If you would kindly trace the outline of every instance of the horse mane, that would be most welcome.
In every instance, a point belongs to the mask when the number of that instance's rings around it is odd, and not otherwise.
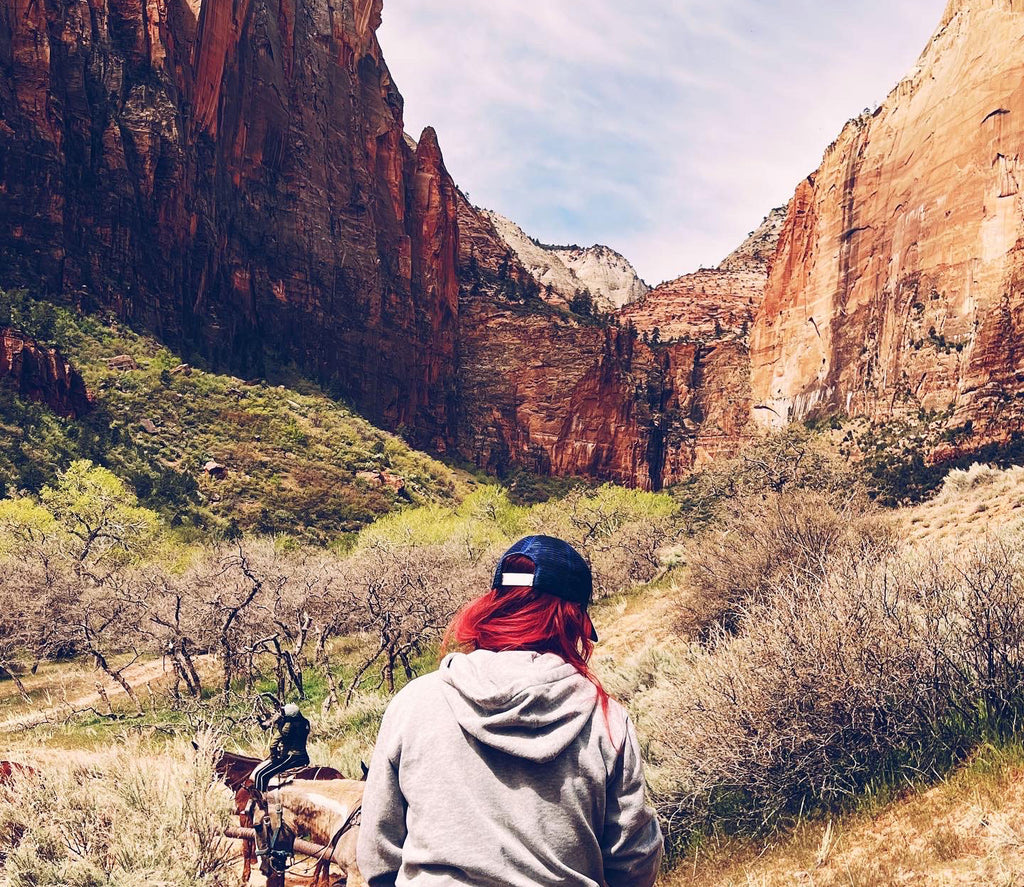
[[[237,791],[247,782],[250,775],[255,766],[260,763],[260,759],[223,750],[219,750],[214,761],[214,770],[231,789]]]

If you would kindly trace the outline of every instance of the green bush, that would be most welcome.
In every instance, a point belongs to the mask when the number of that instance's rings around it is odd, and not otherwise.
[[[85,459],[112,472],[132,485],[144,506],[154,510],[188,537],[198,533],[220,538],[240,532],[287,533],[321,545],[366,525],[378,516],[412,503],[458,499],[456,477],[450,470],[323,396],[309,381],[302,384],[303,393],[292,389],[247,384],[238,378],[182,367],[181,357],[116,323],[34,299],[23,291],[0,293],[0,314],[28,332],[60,346],[97,397],[93,411],[78,421],[58,418],[40,404],[27,403],[0,387],[0,434],[11,443],[0,450],[0,491],[37,493],[73,461]],[[401,494],[383,483],[370,489],[356,480],[355,471],[382,468],[405,483]],[[202,465],[211,458],[227,467],[227,476],[217,480],[202,475]],[[108,359],[123,353],[132,358],[139,368],[126,371],[110,368]],[[142,419],[155,423],[155,434],[142,430]]]

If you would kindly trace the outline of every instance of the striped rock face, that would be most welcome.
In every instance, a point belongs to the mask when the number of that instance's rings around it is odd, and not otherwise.
[[[0,62],[11,75],[0,84],[0,250],[5,286],[23,284],[39,294],[68,292],[87,306],[101,305],[154,332],[168,343],[244,374],[260,374],[266,354],[293,362],[342,393],[378,424],[409,427],[422,445],[440,445],[452,433],[450,380],[454,371],[457,307],[455,192],[432,129],[415,144],[403,132],[402,102],[381,56],[375,33],[380,22],[381,0],[5,0],[0,6]]]
[[[92,399],[81,376],[60,353],[37,342],[18,331],[9,329],[0,329],[0,385],[11,389],[21,398],[45,404],[58,415],[68,418],[80,418],[92,408]]]
[[[973,425],[975,442],[1002,438],[1021,427],[1024,372],[1021,326],[1024,321],[1024,110],[1024,4],[1017,0],[953,0],[917,65],[874,113],[851,120],[826,153],[820,168],[800,184],[789,208],[762,305],[751,334],[752,383],[757,421],[771,427],[819,414],[849,414],[884,420],[908,412],[949,410],[951,426]]]

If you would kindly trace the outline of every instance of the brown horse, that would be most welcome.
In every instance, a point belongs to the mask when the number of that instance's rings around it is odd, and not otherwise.
[[[251,774],[261,759],[220,750],[214,764],[215,770],[225,784],[235,792],[235,811],[243,828],[253,828],[262,824],[267,814],[267,804],[253,789]],[[359,786],[359,798],[362,793],[362,783],[346,779],[342,773],[334,768],[309,766],[296,770],[293,780],[305,783],[352,784]],[[330,861],[335,861],[347,872],[351,869],[355,872],[354,837],[342,845],[341,840],[335,853],[325,860],[322,868],[318,865],[317,877],[326,872]],[[255,854],[255,845],[251,839],[243,839],[243,883],[248,883]],[[292,837],[302,834],[314,834],[311,830],[304,828],[301,823],[293,821],[288,828],[292,830]],[[331,843],[335,834],[330,834],[321,843],[326,845]],[[358,877],[350,883],[357,884],[362,883]],[[266,868],[266,858],[260,868]]]

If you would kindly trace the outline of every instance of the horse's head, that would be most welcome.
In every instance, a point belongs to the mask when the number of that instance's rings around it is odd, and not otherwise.
[[[245,785],[256,765],[260,763],[260,759],[235,753],[221,749],[216,752],[214,760],[214,769],[223,782],[232,789],[237,791]]]
[[[358,872],[355,855],[359,820],[358,814],[365,785],[362,781],[339,778],[320,780],[300,778],[278,789],[274,789],[265,796],[256,795],[253,813],[253,826],[257,834],[257,845],[265,851],[272,840],[275,847],[294,848],[296,852],[319,855],[324,868],[334,865],[346,874],[352,887],[365,884]],[[268,875],[272,870],[273,860],[264,852],[261,857],[261,871]]]

